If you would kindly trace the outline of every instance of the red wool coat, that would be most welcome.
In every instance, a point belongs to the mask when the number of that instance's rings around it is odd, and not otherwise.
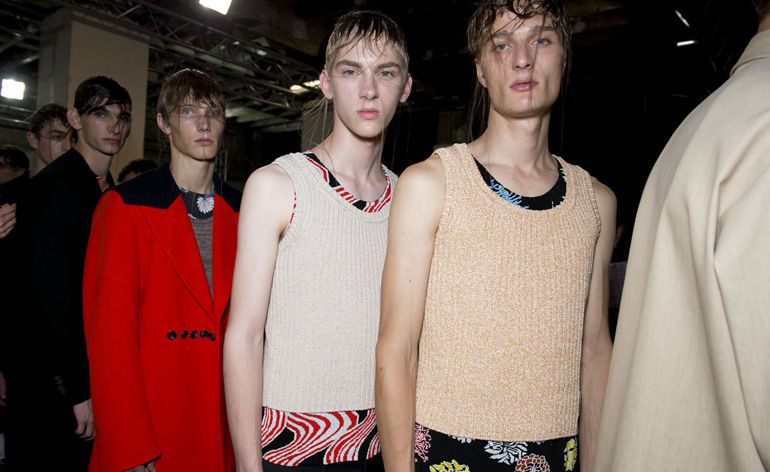
[[[105,194],[95,212],[86,260],[83,289],[84,317],[96,435],[90,469],[94,472],[120,471],[157,459],[156,472],[196,471],[217,472],[234,470],[231,445],[227,431],[222,380],[222,340],[232,283],[240,193],[215,178],[212,254],[213,299],[210,293],[199,251],[186,209],[168,167],[164,167],[134,179]]]

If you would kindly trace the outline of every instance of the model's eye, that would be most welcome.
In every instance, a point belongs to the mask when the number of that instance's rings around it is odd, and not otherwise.
[[[97,110],[93,112],[93,116],[94,116],[97,118],[102,119],[107,117],[107,113],[103,110]]]
[[[353,69],[344,69],[340,72],[342,76],[351,77],[355,75],[356,73],[357,72]]]
[[[124,113],[120,113],[119,117],[120,121],[125,122],[130,122],[131,120],[131,116],[129,113],[123,112]]]
[[[494,50],[498,52],[502,52],[508,50],[510,47],[510,45],[506,43],[499,43],[494,45]]]
[[[549,39],[545,38],[538,38],[535,42],[536,45],[539,46],[543,46],[551,44],[551,42]]]
[[[389,78],[394,78],[398,75],[397,71],[390,69],[386,69],[379,72],[382,77]]]
[[[191,117],[195,116],[196,112],[194,108],[189,106],[185,106],[180,108],[179,113],[181,116],[186,117]]]
[[[210,108],[207,113],[210,118],[216,119],[220,119],[222,116],[222,110],[219,108]]]

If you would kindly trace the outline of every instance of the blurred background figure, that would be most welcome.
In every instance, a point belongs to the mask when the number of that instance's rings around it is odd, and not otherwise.
[[[33,176],[72,147],[72,136],[71,129],[66,116],[67,109],[59,104],[51,103],[38,108],[29,120],[29,129],[26,135],[27,142],[36,153],[36,157],[32,171]]]
[[[117,183],[119,184],[130,180],[146,172],[157,168],[158,166],[156,162],[148,159],[137,159],[128,163],[121,171],[118,175]]]

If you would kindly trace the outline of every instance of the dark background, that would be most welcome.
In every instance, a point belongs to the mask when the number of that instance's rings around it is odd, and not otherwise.
[[[24,78],[30,95],[21,102],[0,98],[0,140],[18,143],[29,115],[37,106],[35,93],[40,29],[44,18],[60,8],[71,8],[141,30],[151,37],[145,156],[161,161],[169,157],[154,124],[155,102],[160,85],[167,75],[183,67],[198,67],[215,76],[226,89],[228,109],[250,112],[228,118],[226,145],[229,180],[242,183],[251,171],[284,153],[300,149],[301,111],[318,93],[313,91],[298,95],[289,92],[289,86],[318,77],[327,35],[337,17],[353,8],[376,8],[393,17],[406,31],[415,87],[408,103],[400,109],[389,131],[383,161],[397,172],[429,155],[436,145],[465,139],[467,105],[475,76],[472,61],[465,48],[465,26],[476,2],[455,0],[234,0],[227,17],[203,8],[193,0],[83,0],[0,1],[0,74]],[[631,223],[646,177],[668,138],[687,114],[723,82],[756,28],[756,18],[748,0],[714,1],[678,0],[570,0],[565,4],[574,23],[572,68],[569,83],[552,116],[551,150],[585,168],[615,191],[619,206],[618,223]],[[250,74],[239,74],[205,60],[208,52],[245,68]],[[172,45],[185,44],[196,49],[192,56],[181,55]],[[694,45],[677,48],[677,41],[696,40]]]

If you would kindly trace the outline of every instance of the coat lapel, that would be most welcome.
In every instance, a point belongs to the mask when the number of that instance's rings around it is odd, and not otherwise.
[[[197,244],[185,206],[181,198],[176,198],[167,209],[145,208],[147,220],[159,243],[165,251],[172,266],[192,296],[204,310],[211,319],[216,320],[214,313],[211,295]]]

